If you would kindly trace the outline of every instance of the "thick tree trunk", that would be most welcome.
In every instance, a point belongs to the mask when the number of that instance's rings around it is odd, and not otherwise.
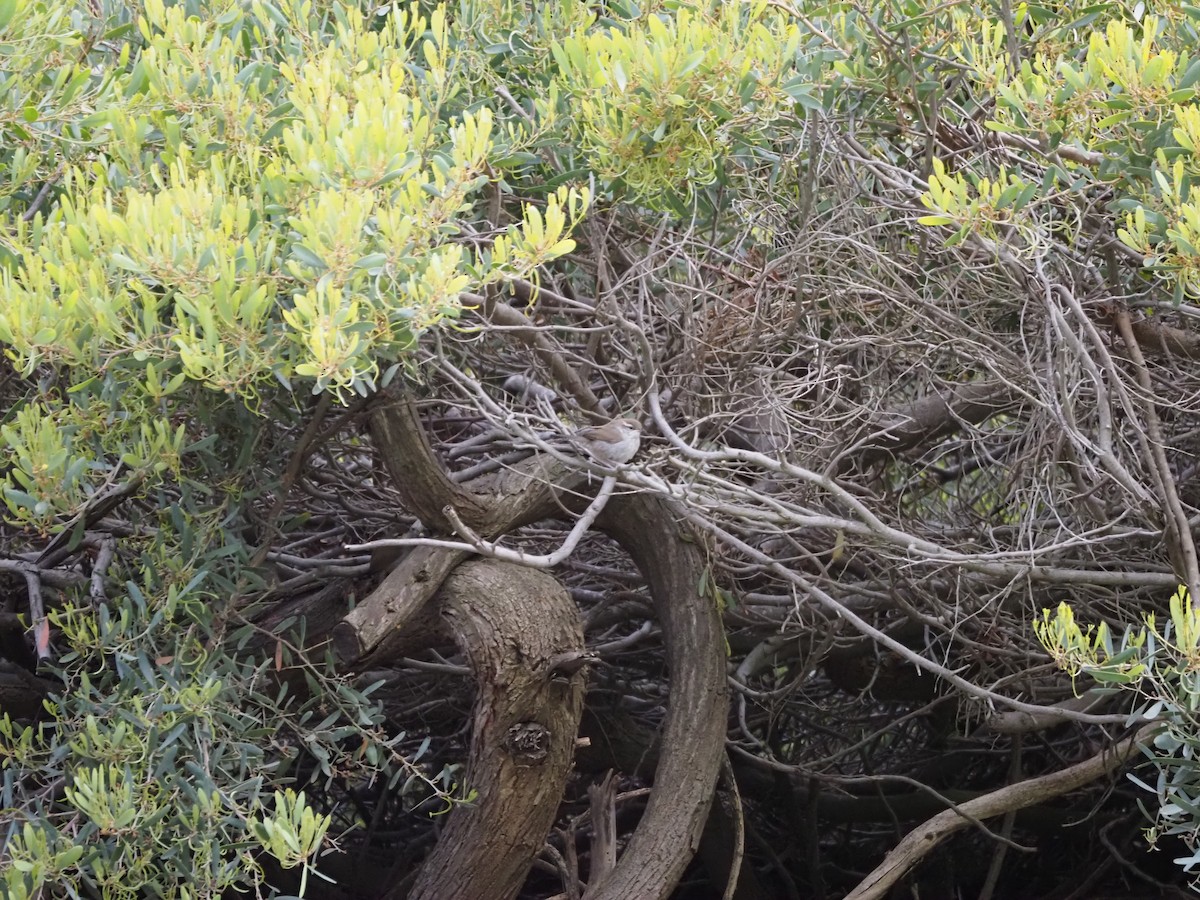
[[[585,649],[579,610],[556,580],[541,571],[489,560],[477,560],[461,565],[443,584],[442,615],[470,663],[477,682],[472,749],[463,787],[475,795],[470,803],[455,808],[433,852],[428,856],[411,891],[395,890],[385,895],[388,900],[442,900],[461,897],[476,900],[506,900],[518,894],[556,816],[570,769],[582,707],[585,676],[582,670],[563,677],[554,661]]]
[[[635,495],[612,498],[597,523],[625,549],[645,579],[663,631],[672,686],[652,795],[630,843],[607,878],[588,886],[587,900],[663,899],[672,891],[698,846],[723,755],[727,708],[724,635],[716,602],[699,592],[706,563],[680,509],[661,497]],[[372,431],[394,477],[402,483],[409,504],[445,527],[439,511],[450,505],[482,536],[491,539],[526,524],[553,517],[585,499],[590,478],[575,467],[541,454],[510,470],[460,486],[446,479],[421,430],[411,400],[392,398],[381,403],[372,416]],[[530,832],[513,823],[540,823],[539,846],[554,816],[545,819],[539,791],[527,788],[479,797],[488,809],[455,820],[468,823],[444,834],[411,896],[483,898],[510,894],[476,892],[481,876],[507,892],[510,881],[497,878],[498,849],[480,835],[506,835],[521,873],[528,869]],[[465,557],[459,551],[416,549],[334,629],[334,643],[342,667],[355,668],[367,658],[381,662],[388,648],[423,611],[446,578]],[[477,665],[488,656],[476,648],[472,657],[484,694],[477,709],[472,757],[473,786],[480,790],[511,774],[504,769],[514,752],[504,741],[524,743],[533,738],[504,731],[518,722],[504,698],[519,685],[536,696],[535,687],[548,677],[535,655],[526,654],[524,676],[498,668],[500,656],[481,671]],[[485,640],[474,633],[486,623],[500,635],[522,616],[504,599],[481,592],[472,604],[457,599],[463,646]],[[465,881],[428,881],[452,862]],[[472,563],[469,571],[486,571],[491,564]],[[475,847],[487,845],[487,853],[479,857]]]
[[[585,900],[616,900],[664,898],[670,894],[699,845],[723,756],[728,704],[723,631],[716,602],[698,592],[705,564],[697,543],[674,504],[658,496],[635,495],[614,498],[597,523],[627,551],[647,581],[660,620],[671,679],[670,700],[661,743],[661,756],[647,809],[613,873],[603,883],[589,885]]]

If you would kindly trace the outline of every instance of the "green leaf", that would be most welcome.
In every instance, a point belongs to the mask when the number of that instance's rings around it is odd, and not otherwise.
[[[809,111],[822,111],[824,107],[820,100],[811,94],[813,86],[811,80],[806,76],[797,76],[780,87],[783,92],[801,107]]]
[[[114,252],[110,255],[110,259],[118,268],[138,273],[142,273],[145,271],[144,266],[121,252]]]
[[[1038,191],[1038,184],[1028,184],[1020,192],[1014,203],[1014,210],[1020,210],[1030,203]]]
[[[1177,82],[1174,87],[1176,91],[1180,91],[1194,88],[1200,81],[1200,57],[1191,63]],[[1191,95],[1191,100],[1196,98],[1194,90]],[[1171,101],[1174,102],[1186,102],[1184,101]]]
[[[5,487],[4,492],[5,498],[11,503],[24,508],[33,509],[37,507],[39,500],[35,497],[25,492],[9,487]]]
[[[386,265],[388,258],[386,254],[378,252],[370,254],[359,259],[354,264],[354,268],[369,270],[378,270]]]
[[[292,257],[304,265],[319,270],[324,270],[326,265],[321,257],[303,244],[294,244],[292,247]]]
[[[677,74],[681,77],[685,76],[695,70],[705,59],[707,55],[705,51],[697,51],[687,59]]]

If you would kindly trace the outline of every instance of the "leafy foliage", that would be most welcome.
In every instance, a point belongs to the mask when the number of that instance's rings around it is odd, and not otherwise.
[[[1074,676],[1083,673],[1102,685],[1113,685],[1142,697],[1142,704],[1133,718],[1160,719],[1166,727],[1154,737],[1153,750],[1146,751],[1159,775],[1153,785],[1131,774],[1130,778],[1143,789],[1155,795],[1157,805],[1152,815],[1154,824],[1146,831],[1152,844],[1164,835],[1179,836],[1195,854],[1175,860],[1190,873],[1199,865],[1200,820],[1195,812],[1200,794],[1200,774],[1196,766],[1197,737],[1194,722],[1200,703],[1200,613],[1186,588],[1181,586],[1170,599],[1168,620],[1159,632],[1154,614],[1148,615],[1145,627],[1127,630],[1118,648],[1114,646],[1105,623],[1083,635],[1075,624],[1070,607],[1064,603],[1053,617],[1045,610],[1042,622],[1034,627],[1047,651]]]
[[[806,93],[788,94],[785,77],[790,73],[799,43],[799,29],[766,3],[717,5],[714,12],[682,6],[674,16],[663,16],[654,10],[599,30],[581,30],[552,46],[560,85],[578,104],[574,124],[580,148],[590,169],[607,180],[626,185],[635,200],[657,208],[670,200],[687,201],[696,187],[714,183],[724,162],[738,144],[763,145],[769,143],[771,122]]]
[[[833,528],[837,541],[819,565],[829,593],[846,571],[957,566],[1014,584],[1013,559],[1051,558],[1062,460],[1096,451],[1130,509],[1149,496],[1111,445],[1112,419],[1099,389],[1084,402],[1102,410],[1097,439],[1062,425],[1044,483],[963,463],[961,476],[889,458],[882,477],[855,494],[823,474],[805,474],[799,503],[738,496],[750,463],[783,481],[800,470],[796,418],[822,421],[812,396],[838,394],[830,409],[870,434],[887,430],[873,414],[845,413],[845,396],[896,399],[896,383],[872,383],[846,363],[801,385],[826,351],[886,344],[911,325],[920,335],[900,372],[925,371],[929,393],[1059,361],[1021,359],[1030,295],[1053,295],[1051,276],[1118,303],[1136,295],[1161,319],[1200,297],[1200,116],[1197,11],[1177,4],[987,3],[664,2],[591,4],[464,0],[453,7],[301,0],[0,0],[0,292],[6,409],[0,428],[6,539],[31,548],[54,540],[96,563],[55,595],[47,618],[60,649],[45,719],[32,725],[0,719],[7,895],[210,897],[265,882],[264,858],[308,872],[340,837],[314,789],[410,779],[444,800],[448,789],[404,757],[369,694],[302,653],[303,626],[255,623],[275,584],[265,561],[276,533],[302,524],[261,507],[291,487],[302,451],[291,443],[316,410],[366,397],[396,377],[429,378],[430,344],[468,375],[486,369],[472,310],[510,282],[551,279],[561,297],[613,286],[601,239],[575,253],[584,216],[609,215],[636,249],[618,267],[660,318],[600,311],[601,331],[631,339],[611,356],[655,369],[700,348],[674,395],[694,394],[711,358],[745,345],[768,354],[812,347],[802,365],[757,356],[748,402],[696,401],[695,421],[739,420],[742,444],[701,460],[725,466],[726,485],[705,498],[664,481],[656,488],[691,500],[723,540],[738,528],[717,517],[746,515],[738,560],[768,533]],[[1139,691],[1170,727],[1156,742],[1160,828],[1196,840],[1196,613],[1186,591],[1171,601],[1171,626],[1145,625],[1115,647],[1109,627],[1081,628],[1070,603],[1033,624],[1042,645],[1068,673]],[[87,515],[115,486],[133,484],[144,496],[118,547],[85,545]],[[869,220],[854,238],[795,251],[809,221]],[[690,305],[693,271],[730,272],[718,315]],[[994,448],[1019,445],[1025,424],[1009,410],[976,423]],[[926,316],[969,349],[934,347],[903,304],[907,285]],[[1041,402],[1057,428],[1073,416],[1017,377],[1014,392]],[[955,616],[920,612],[915,619],[956,639]],[[767,434],[770,459],[742,450],[746,435]],[[1075,331],[1056,320],[1043,330],[1075,348]],[[331,465],[363,465],[353,439]],[[675,254],[650,276],[663,233]],[[696,455],[680,468],[711,489]],[[822,152],[822,134],[837,130],[836,153]],[[812,587],[801,566],[787,593]],[[977,305],[956,300],[968,275]],[[1029,673],[1008,671],[988,683],[1018,682]],[[920,282],[928,264],[953,274]],[[950,520],[959,544],[939,547]],[[736,371],[715,395],[739,390]],[[622,374],[648,385],[656,371]],[[781,577],[774,556],[758,572]],[[974,657],[993,635],[972,636]]]
[[[365,394],[381,381],[382,366],[401,364],[423,330],[460,314],[462,292],[532,270],[573,247],[565,233],[587,205],[586,194],[563,187],[479,255],[450,238],[485,186],[495,144],[490,110],[443,115],[455,95],[444,12],[366,15],[348,6],[148,3],[139,8],[106,7],[110,30],[97,34],[88,6],[23,1],[4,11],[0,40],[14,76],[4,79],[7,102],[22,115],[6,123],[3,260],[0,340],[31,388],[6,416],[4,492],[10,523],[36,535],[62,532],[117,480],[145,481],[162,503],[105,573],[120,593],[73,590],[49,619],[68,650],[57,659],[62,686],[44,723],[2,722],[6,809],[21,811],[6,822],[7,897],[37,896],[48,884],[73,895],[208,897],[262,880],[256,846],[288,866],[313,866],[330,822],[284,785],[308,779],[424,779],[379,729],[381,712],[363,693],[288,650],[289,623],[264,636],[245,617],[247,600],[266,588],[237,529],[249,504],[281,471],[259,446],[268,406],[284,428],[298,413],[291,386]]]
[[[34,897],[47,887],[110,896],[216,897],[229,887],[258,883],[264,876],[252,849],[260,843],[285,866],[314,865],[329,819],[313,816],[302,795],[271,793],[271,785],[354,772],[361,778],[402,776],[414,770],[392,750],[397,739],[380,733],[381,710],[362,693],[326,675],[324,666],[306,663],[282,642],[274,659],[245,649],[257,632],[248,624],[229,631],[214,614],[234,586],[207,572],[229,567],[227,550],[186,559],[178,555],[190,544],[223,537],[191,524],[183,540],[172,540],[167,522],[142,554],[141,569],[120,595],[94,610],[86,601],[53,612],[52,621],[69,648],[58,661],[64,690],[49,708],[52,720],[24,726],[0,718],[0,754],[3,758],[5,806],[24,813],[9,822],[6,897]],[[294,670],[300,681],[278,679]]]

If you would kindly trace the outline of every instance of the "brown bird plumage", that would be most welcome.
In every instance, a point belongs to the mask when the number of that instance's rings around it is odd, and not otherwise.
[[[601,465],[610,466],[618,466],[631,460],[636,454],[640,446],[641,434],[641,424],[636,419],[618,418],[598,426],[587,426],[580,429],[571,436],[571,441]]]

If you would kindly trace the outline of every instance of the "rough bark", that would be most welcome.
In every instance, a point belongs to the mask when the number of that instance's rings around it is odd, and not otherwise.
[[[478,685],[471,752],[464,785],[477,793],[472,803],[456,807],[410,892],[392,891],[386,900],[440,900],[456,896],[476,900],[505,900],[516,895],[555,818],[570,769],[582,706],[584,683],[583,670],[564,678],[552,667],[555,656],[584,650],[580,613],[558,581],[543,572],[487,559],[461,564],[443,585],[442,614],[471,666]]]
[[[1200,335],[1186,329],[1174,327],[1149,319],[1130,322],[1130,329],[1139,346],[1147,355],[1170,358],[1184,357],[1191,359],[1200,359]]]
[[[565,505],[560,496],[587,485],[587,475],[546,455],[538,455],[509,470],[471,481],[472,490],[449,496],[433,486],[440,480],[432,475],[405,474],[441,470],[426,441],[405,436],[409,427],[420,429],[416,421],[402,428],[394,421],[375,438],[391,442],[381,447],[396,482],[406,484],[405,493],[414,493],[413,484],[427,485],[436,499],[408,498],[418,509],[425,510],[444,499],[453,504],[466,524],[488,540],[534,521],[560,514]],[[374,660],[386,659],[386,648],[379,647],[385,639],[401,631],[436,593],[446,576],[470,554],[448,549],[419,547],[409,550],[380,586],[365,598],[334,628],[333,641],[339,664],[345,669],[355,668],[374,650]],[[407,421],[407,406],[400,404],[385,407]],[[380,413],[375,420],[388,419],[391,413]]]
[[[614,498],[597,523],[628,552],[646,580],[662,627],[671,682],[671,697],[663,730],[660,758],[648,807],[614,871],[603,883],[589,885],[585,900],[615,900],[663,898],[669,895],[696,850],[706,820],[722,758],[728,705],[723,632],[716,603],[698,593],[704,562],[696,540],[682,523],[682,513],[663,498],[636,495]]]
[[[399,563],[382,582],[333,628],[332,639],[336,658],[343,669],[369,667],[374,663],[366,657],[374,651],[373,660],[386,659],[392,648],[383,646],[385,641],[398,639],[405,629],[423,610],[455,567],[469,557],[467,553],[436,548],[414,547]]]
[[[432,449],[411,395],[399,387],[384,391],[371,410],[371,435],[406,509],[411,510],[430,529],[447,535],[453,531],[442,510],[451,505],[464,523],[488,541],[529,523],[560,514],[574,491],[589,488],[589,475],[546,454],[539,454],[515,466],[475,479],[465,486],[452,483]],[[363,600],[333,629],[333,647],[343,670],[385,661],[392,650],[383,642],[395,640],[437,592],[446,576],[470,555],[457,550],[419,547],[409,550],[381,584]]]
[[[596,524],[625,549],[645,579],[663,631],[672,693],[663,729],[662,750],[648,806],[626,850],[609,877],[588,887],[587,900],[667,897],[696,850],[708,812],[723,752],[727,703],[724,636],[716,603],[699,593],[705,562],[680,510],[663,498],[634,495],[613,498]],[[419,614],[463,556],[454,550],[414,550],[389,577],[336,627],[334,639],[341,666],[352,667],[398,633]],[[470,525],[488,539],[533,522],[557,515],[578,502],[589,482],[587,474],[545,455],[538,455],[521,465],[470,483]],[[410,433],[422,430],[410,403],[384,403],[373,422],[389,422],[386,428],[374,428],[394,477],[427,486],[440,503],[449,491],[430,470],[440,467],[427,441]],[[438,842],[439,854],[462,854],[460,839],[447,834]],[[484,731],[475,744],[493,754],[495,735]],[[441,887],[440,896],[478,896]],[[434,500],[412,498],[424,510]],[[409,476],[417,468],[425,475]]]

